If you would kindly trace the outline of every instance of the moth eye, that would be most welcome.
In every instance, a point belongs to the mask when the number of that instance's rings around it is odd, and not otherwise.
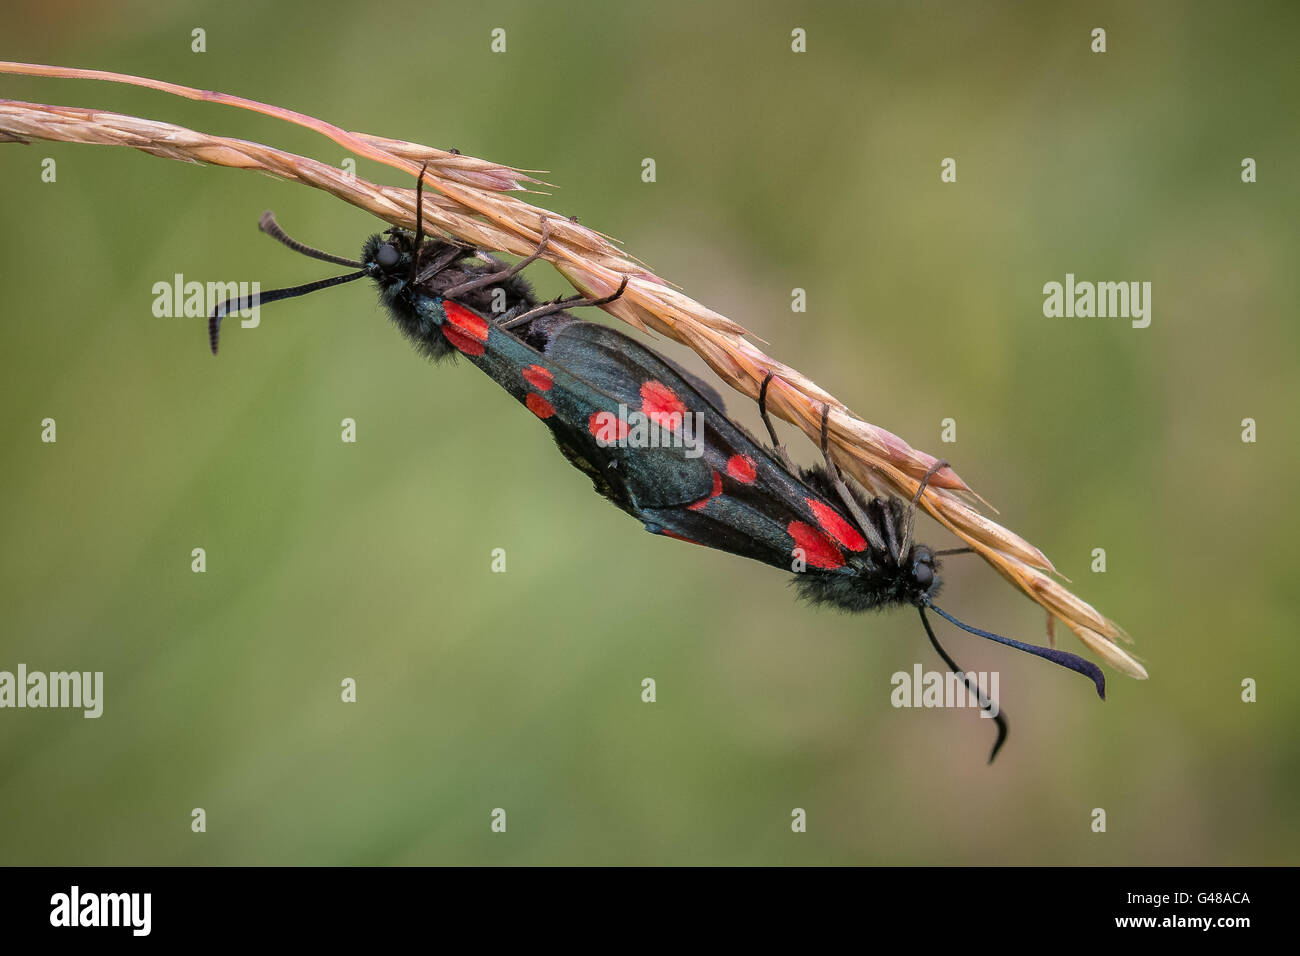
[[[930,564],[917,562],[913,568],[913,575],[917,584],[922,587],[928,587],[933,583],[934,577],[934,569]]]
[[[388,269],[393,267],[398,263],[400,256],[397,249],[391,243],[385,243],[380,247],[376,256],[376,262],[381,268]]]

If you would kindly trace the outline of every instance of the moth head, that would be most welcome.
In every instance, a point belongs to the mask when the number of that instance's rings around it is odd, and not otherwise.
[[[938,572],[940,563],[931,548],[922,544],[915,544],[903,563],[902,569],[906,577],[907,586],[912,596],[912,604],[926,604],[939,590],[940,582]]]
[[[384,234],[371,235],[363,245],[361,261],[366,272],[383,286],[405,282],[411,273],[411,259],[414,249],[414,237],[405,230],[393,229]]]

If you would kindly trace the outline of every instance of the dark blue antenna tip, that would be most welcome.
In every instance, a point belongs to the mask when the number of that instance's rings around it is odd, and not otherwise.
[[[937,606],[930,603],[929,608],[956,626],[971,633],[1043,658],[1071,670],[1089,677],[1094,683],[1100,698],[1105,701],[1105,678],[1100,668],[1095,664],[1071,653],[1030,644],[1005,637],[966,624],[955,618]]]

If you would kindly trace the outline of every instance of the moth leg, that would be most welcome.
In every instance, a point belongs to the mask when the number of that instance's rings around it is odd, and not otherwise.
[[[416,229],[414,243],[412,250],[410,275],[408,280],[411,285],[415,284],[417,277],[420,250],[424,240],[423,225],[422,200],[423,180],[429,164],[427,160],[422,166],[417,181],[417,196],[415,216],[416,222]]]
[[[594,299],[589,299],[581,295],[556,300],[539,306],[507,322],[499,324],[502,329],[511,329],[546,315],[561,311],[571,307],[582,306],[598,306],[607,304],[614,301],[622,296],[628,283],[628,278],[625,274],[618,289],[613,293],[605,297]]]
[[[538,246],[532,254],[501,271],[477,277],[447,289],[442,294],[444,298],[453,299],[467,292],[504,281],[514,276],[543,255],[549,243],[550,231],[549,219],[543,218],[541,224],[541,236]]]
[[[564,310],[572,306],[587,302],[583,296],[574,296],[566,299],[557,299],[535,307],[509,320],[498,323],[499,327],[509,330],[530,322],[538,318]]]
[[[853,518],[870,543],[872,547],[888,555],[890,549],[864,513],[841,476],[829,453],[828,423],[829,406],[824,404],[821,420],[821,447],[828,475],[837,492]]]
[[[428,281],[461,256],[465,248],[453,245],[421,270],[414,280],[414,284],[418,286]]]
[[[591,306],[599,306],[611,303],[620,298],[624,293],[628,285],[629,277],[625,274],[621,280],[620,284],[616,291],[606,296],[595,299],[588,299],[582,296],[582,305]]]
[[[792,474],[796,474],[795,467],[786,449],[777,436],[767,411],[766,401],[769,384],[774,376],[773,372],[768,369],[761,384],[758,399],[758,405],[761,418],[769,434],[773,449],[777,454],[786,470]]]
[[[948,466],[948,462],[941,459],[935,462],[927,471],[921,480],[917,490],[911,500],[905,517],[902,547],[900,551],[900,561],[906,551],[910,549],[915,516],[920,499],[931,478],[939,471]]]
[[[901,566],[903,558],[903,552],[894,524],[892,508],[889,500],[882,503],[882,517],[891,554],[895,557],[895,562]]]

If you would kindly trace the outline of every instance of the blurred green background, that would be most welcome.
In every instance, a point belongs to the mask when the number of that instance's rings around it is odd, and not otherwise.
[[[853,618],[801,607],[777,570],[653,537],[594,495],[533,419],[469,364],[432,369],[398,337],[364,283],[265,309],[256,333],[231,327],[220,360],[209,356],[202,321],[154,318],[152,284],[172,278],[293,284],[332,273],[259,235],[257,215],[272,207],[293,236],[351,255],[377,222],[324,194],[232,170],[184,165],[121,149],[46,143],[0,148],[2,207],[0,669],[103,670],[105,712],[0,710],[0,863],[331,864],[1296,863],[1300,860],[1295,507],[1299,105],[1295,5],[1110,4],[1074,11],[1033,4],[259,4],[29,3],[5,5],[0,57],[149,75],[284,105],[341,125],[541,170],[560,188],[539,203],[608,233],[691,295],[736,320],[866,418],[947,459],[1103,611],[1133,633],[1149,682],[1112,673],[1105,705],[1076,677],[943,626],[949,650],[970,669],[998,669],[1012,736],[995,766],[984,765],[993,730],[970,711],[893,709],[890,674],[938,665],[912,612]],[[340,164],[347,154],[319,137],[252,114],[99,83],[0,77],[4,97],[110,109],[274,144]],[[980,626],[1041,642],[1043,614],[980,561],[949,560],[945,606]],[[1043,317],[1043,283],[1078,278],[1152,282],[1153,323]],[[545,264],[530,273],[547,295],[565,286]],[[361,162],[360,175],[400,184],[396,171]],[[752,402],[728,392],[732,412],[755,425]],[[815,461],[813,447],[787,428],[796,457]],[[940,183],[942,158],[957,158],[958,183]],[[790,833],[792,808],[808,810],[808,833]],[[356,445],[339,441],[343,417],[359,422]],[[808,290],[807,314],[790,312],[792,288]],[[488,51],[492,28],[507,30],[507,53]],[[1240,182],[1245,156],[1258,160],[1258,184]],[[57,445],[39,441],[44,417],[57,419]],[[358,681],[358,703],[339,702],[344,677]],[[190,572],[193,547],[207,548],[208,572]],[[658,680],[658,702],[640,702],[642,678]],[[1258,703],[1240,702],[1242,679],[1258,680]],[[190,832],[191,808],[206,808],[207,833]],[[1097,26],[1109,31],[1104,56],[1088,50]],[[1258,420],[1258,443],[1240,441],[1244,417]],[[190,52],[192,28],[207,30],[207,53]],[[808,53],[790,52],[793,28],[807,30]],[[57,183],[40,182],[42,158],[57,160]],[[495,807],[508,811],[507,834],[489,831]],[[508,573],[489,573],[496,547],[507,550]],[[1107,573],[1089,572],[1095,547],[1107,549]],[[657,160],[658,182],[641,182],[642,158]],[[957,443],[939,442],[945,417],[957,420]],[[1106,834],[1089,828],[1096,807],[1108,811]],[[922,539],[951,543],[929,522]]]

